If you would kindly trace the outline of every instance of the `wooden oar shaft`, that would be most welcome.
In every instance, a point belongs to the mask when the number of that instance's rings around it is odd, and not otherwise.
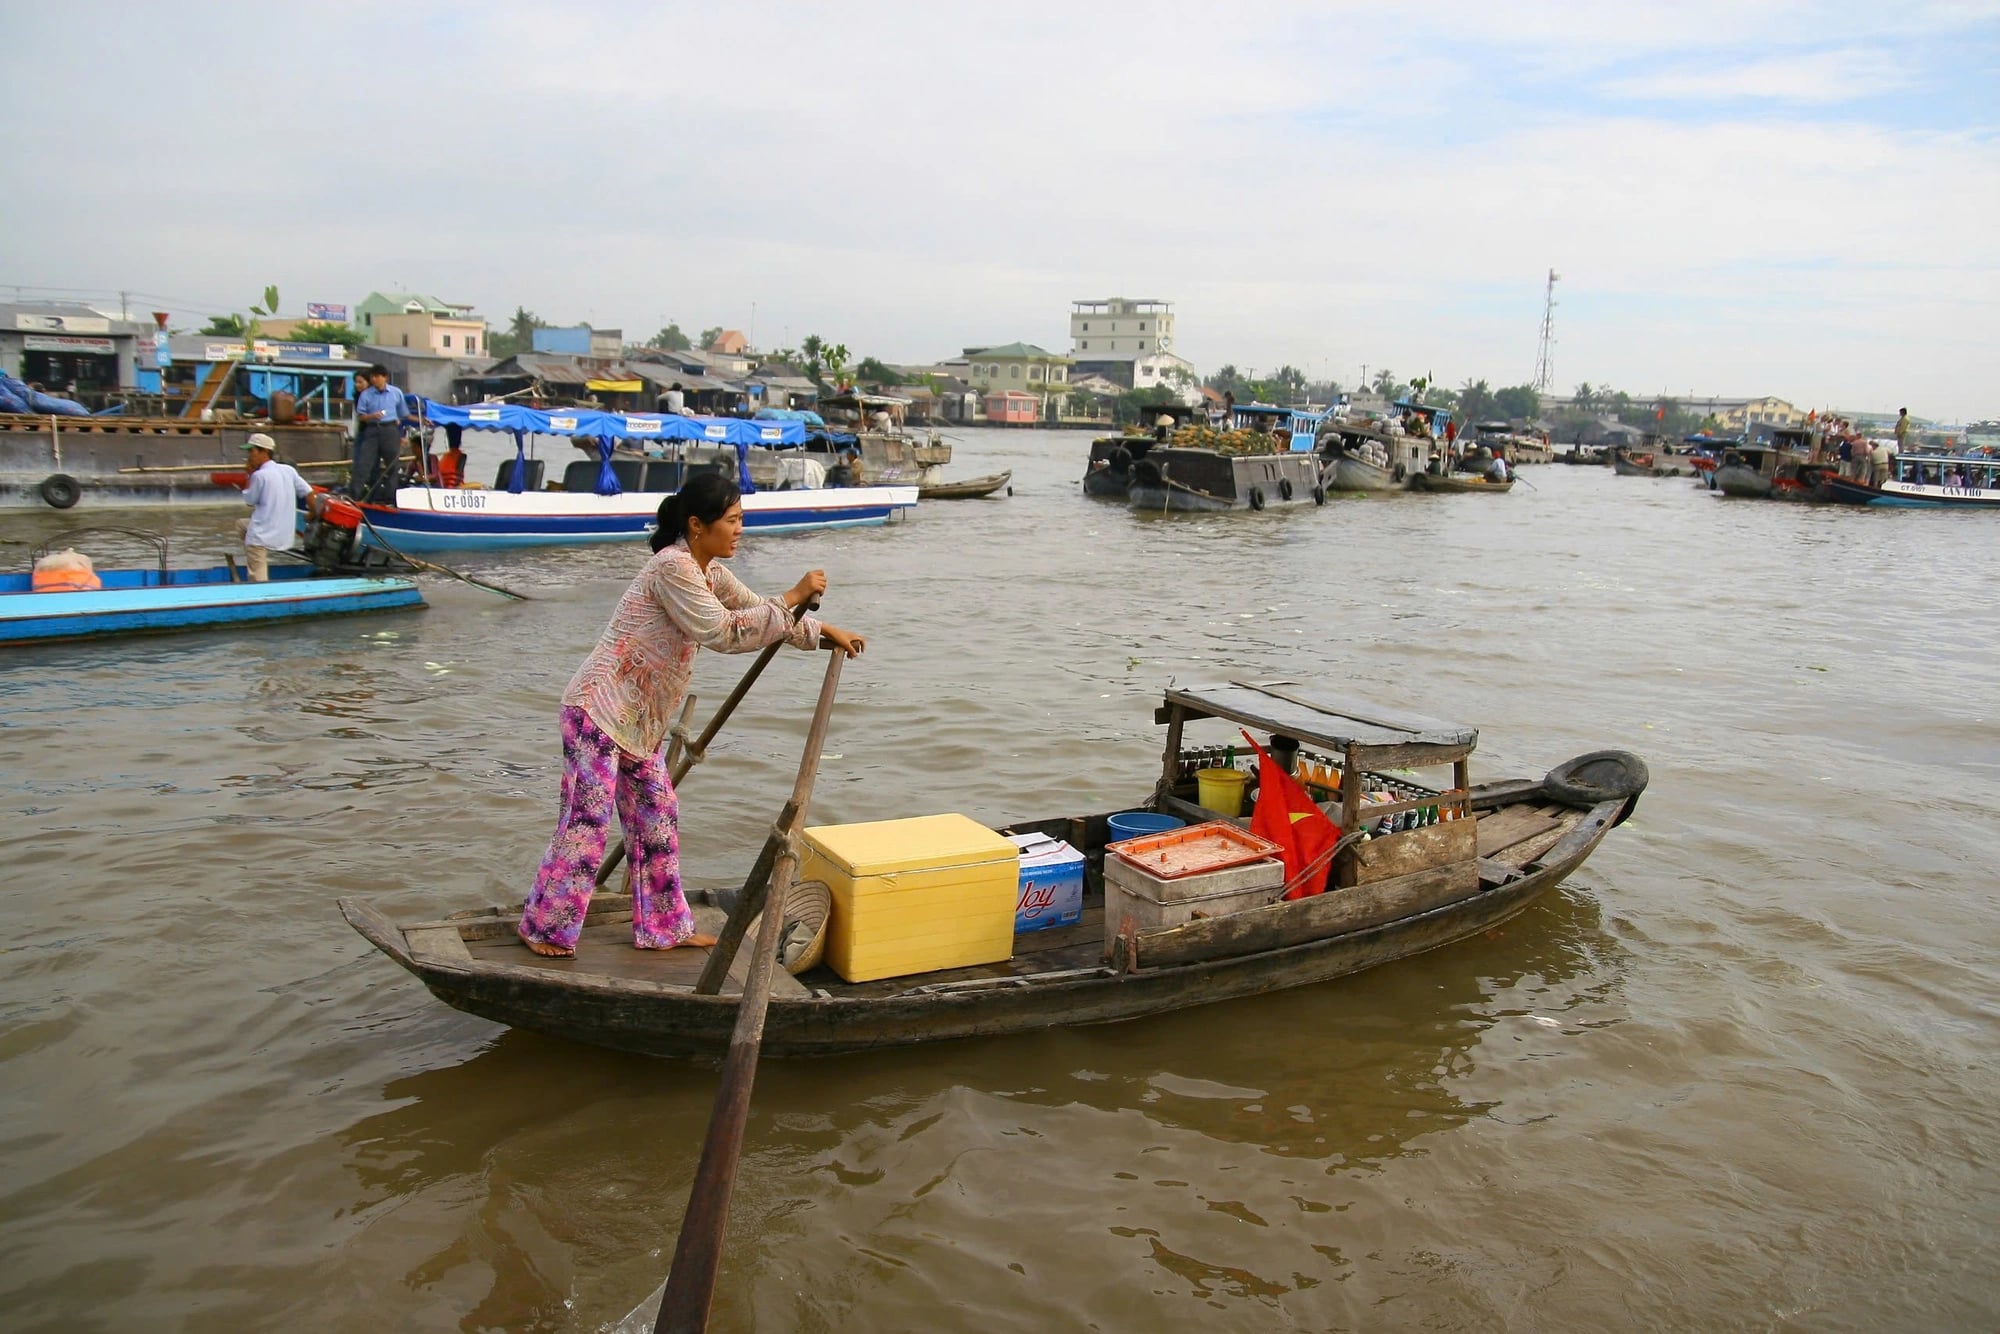
[[[764,913],[698,1167],[655,1327],[656,1334],[698,1334],[706,1328],[726,1228],[729,1202],[741,1150],[782,926],[782,907],[797,869],[797,854],[789,846],[775,857],[767,883],[767,900],[775,906]],[[792,825],[802,821],[808,808],[845,654],[832,650],[787,811]],[[731,917],[746,914],[747,894]]]

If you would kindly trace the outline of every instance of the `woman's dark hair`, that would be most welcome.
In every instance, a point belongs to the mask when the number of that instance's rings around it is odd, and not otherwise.
[[[741,497],[737,481],[723,472],[705,471],[685,479],[680,489],[662,501],[657,514],[657,527],[649,540],[655,553],[688,536],[689,520],[698,519],[706,525],[716,523]]]

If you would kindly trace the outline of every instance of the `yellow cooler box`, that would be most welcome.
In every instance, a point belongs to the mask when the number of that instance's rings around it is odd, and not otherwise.
[[[1001,961],[1011,957],[1019,883],[1019,850],[1012,842],[963,815],[953,814],[806,829],[800,878],[824,880],[832,890],[833,907],[824,960],[845,980],[859,982]]]

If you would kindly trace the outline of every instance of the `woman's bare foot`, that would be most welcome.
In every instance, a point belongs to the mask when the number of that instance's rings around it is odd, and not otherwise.
[[[636,949],[670,949],[688,947],[710,948],[717,944],[718,937],[696,932],[671,946],[652,946],[635,943]]]
[[[572,958],[575,954],[574,948],[566,949],[524,936],[519,937],[523,944],[538,956],[550,958]]]

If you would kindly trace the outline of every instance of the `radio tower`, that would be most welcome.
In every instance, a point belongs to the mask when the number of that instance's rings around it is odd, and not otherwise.
[[[1559,276],[1552,268],[1548,271],[1544,314],[1541,327],[1536,366],[1532,384],[1537,393],[1546,393],[1551,389],[1553,380],[1552,353],[1553,337],[1553,311],[1555,304],[1553,291]]]

